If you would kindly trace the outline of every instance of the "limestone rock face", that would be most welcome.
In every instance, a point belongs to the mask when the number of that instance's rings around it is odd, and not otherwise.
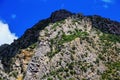
[[[31,28],[27,30],[26,31],[22,37],[17,40],[16,40],[10,45],[0,48],[0,80],[105,80],[109,79],[114,80],[119,80],[120,72],[120,23],[118,22],[112,21],[109,19],[103,18],[99,16],[85,16],[81,14],[74,14],[68,11],[64,10],[59,10],[54,12],[53,12],[50,17],[44,20],[42,20],[35,25]]]

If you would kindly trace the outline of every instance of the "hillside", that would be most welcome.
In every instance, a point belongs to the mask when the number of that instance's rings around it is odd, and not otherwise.
[[[17,40],[16,40],[10,45],[9,45],[1,50],[0,51],[0,79],[3,80],[120,80],[120,27],[120,23],[112,20],[95,15],[93,16],[85,16],[81,14],[77,14],[64,10],[60,10],[52,13],[50,17],[44,20],[42,20],[35,25],[31,28],[27,30],[26,31],[22,37]]]

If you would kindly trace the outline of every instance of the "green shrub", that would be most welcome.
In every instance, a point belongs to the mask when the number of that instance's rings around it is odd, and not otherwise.
[[[74,70],[70,70],[70,74],[73,75],[76,73]]]
[[[37,45],[37,43],[35,43],[31,45],[30,44],[29,48],[34,49]]]
[[[56,75],[58,73],[56,71],[52,71],[51,70],[50,75]]]
[[[1,78],[0,76],[0,80],[4,80]]]
[[[47,78],[47,80],[53,80],[53,78]]]
[[[65,35],[67,34],[63,33],[61,40],[60,39],[58,43],[61,44],[66,43],[64,42],[69,42],[73,40],[78,37],[83,38],[87,37],[88,33],[86,32],[76,31],[75,33],[70,35]]]
[[[103,42],[105,40],[110,41],[115,43],[118,42],[120,43],[120,36],[119,35],[111,34],[102,34],[104,35],[100,36],[100,38]]]
[[[63,78],[59,75],[57,75],[57,76],[59,80],[63,80]]]
[[[59,26],[59,23],[57,22],[53,25],[52,29],[56,29],[57,26]]]
[[[102,75],[102,80],[120,80],[120,76],[119,78],[117,71],[120,71],[120,62],[119,61],[117,62],[110,62],[106,64],[108,68],[109,69],[105,71]]]
[[[77,80],[74,78],[69,78],[69,80]]]

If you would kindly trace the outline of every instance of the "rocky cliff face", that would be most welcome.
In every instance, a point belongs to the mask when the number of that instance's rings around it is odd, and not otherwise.
[[[74,14],[68,11],[64,10],[60,10],[52,13],[51,17],[47,19],[43,20],[39,22],[31,28],[27,30],[23,36],[20,39],[16,40],[10,45],[1,50],[0,51],[0,76],[1,80],[83,80],[108,80],[110,79],[115,80],[119,80],[120,72],[120,23],[98,16],[86,16],[79,14]]]

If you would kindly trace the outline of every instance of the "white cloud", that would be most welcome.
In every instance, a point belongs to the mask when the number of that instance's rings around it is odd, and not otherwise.
[[[4,23],[1,21],[0,22],[0,45],[5,44],[11,44],[14,40],[15,39],[19,38],[16,36],[15,35],[15,34],[10,32],[8,24]]]

